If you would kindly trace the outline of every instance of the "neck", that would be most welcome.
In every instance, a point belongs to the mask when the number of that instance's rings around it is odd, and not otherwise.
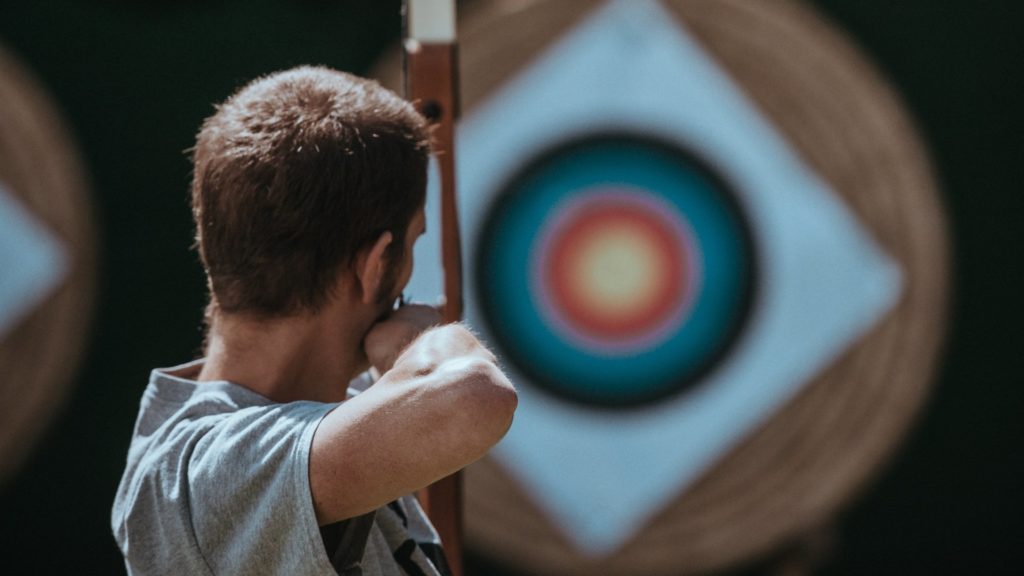
[[[318,313],[309,312],[278,318],[258,318],[247,315],[215,313],[208,338],[207,358],[198,379],[202,381],[215,380],[228,380],[278,402],[309,400],[325,402],[339,402],[345,400],[349,381],[368,366],[362,347],[362,338],[372,322],[352,314],[346,314],[343,306],[334,301]]]

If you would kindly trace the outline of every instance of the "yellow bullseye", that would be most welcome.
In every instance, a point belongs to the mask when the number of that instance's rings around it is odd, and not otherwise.
[[[577,252],[571,262],[572,293],[580,299],[580,303],[595,314],[613,321],[617,318],[629,317],[650,306],[652,299],[657,297],[659,287],[665,280],[665,272],[659,261],[657,244],[644,229],[626,221],[626,223],[610,223],[595,230],[586,238],[580,240]]]
[[[679,235],[672,219],[666,217],[660,209],[628,196],[591,197],[585,206],[566,213],[566,217],[559,222],[550,238],[541,275],[545,283],[543,290],[550,296],[551,316],[578,337],[614,343],[634,342],[643,337],[659,334],[660,327],[677,316],[688,295],[689,266],[684,239]]]

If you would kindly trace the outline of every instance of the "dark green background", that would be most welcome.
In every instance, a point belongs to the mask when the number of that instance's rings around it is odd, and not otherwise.
[[[30,67],[55,98],[73,130],[91,178],[101,242],[99,300],[88,352],[73,393],[20,472],[0,486],[0,573],[116,574],[124,571],[109,530],[109,508],[124,459],[138,398],[151,368],[191,358],[200,341],[199,325],[205,296],[200,268],[190,251],[191,225],[186,193],[190,167],[184,152],[210,108],[248,78],[308,61],[361,73],[399,34],[398,0],[214,0],[200,1],[0,0],[0,42]],[[1024,449],[1024,389],[1020,386],[1024,348],[1020,335],[1022,278],[1021,185],[1024,180],[1021,98],[1023,2],[817,0],[822,11],[850,33],[901,92],[931,149],[955,237],[955,291],[952,329],[935,392],[907,444],[878,480],[842,514],[838,544],[824,574],[1014,574],[1024,563]],[[471,565],[479,575],[501,571],[478,557]]]

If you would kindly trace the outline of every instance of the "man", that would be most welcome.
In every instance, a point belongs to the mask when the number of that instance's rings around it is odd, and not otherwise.
[[[303,67],[255,80],[227,100],[203,125],[194,148],[193,205],[199,251],[211,291],[205,359],[154,372],[143,397],[125,471],[112,512],[112,527],[131,574],[438,574],[446,571],[436,534],[410,493],[477,460],[508,431],[516,404],[515,391],[482,344],[461,325],[441,326],[437,310],[421,305],[393,306],[413,271],[413,244],[422,232],[429,131],[422,117],[406,102],[372,82],[323,68]],[[369,384],[368,368],[381,377],[358,395],[348,384]]]

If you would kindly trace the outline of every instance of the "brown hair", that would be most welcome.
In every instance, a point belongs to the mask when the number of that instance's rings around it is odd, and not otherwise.
[[[429,143],[427,123],[409,103],[372,81],[322,67],[305,66],[256,79],[231,96],[202,124],[193,153],[192,209],[196,224],[196,244],[207,274],[212,306],[226,312],[244,312],[267,316],[283,315],[303,310],[317,310],[330,297],[339,272],[354,261],[356,254],[387,230],[395,236],[387,255],[392,263],[401,260],[407,224],[424,201]]]

